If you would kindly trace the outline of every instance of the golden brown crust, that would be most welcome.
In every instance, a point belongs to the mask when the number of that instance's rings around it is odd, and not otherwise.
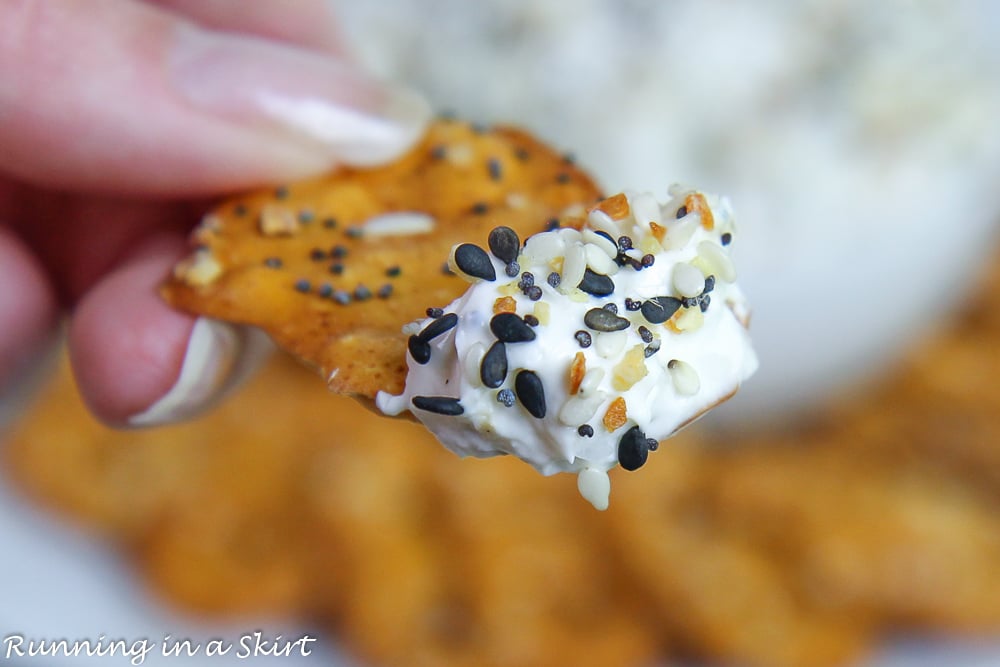
[[[441,270],[452,246],[463,241],[484,244],[491,228],[505,224],[523,237],[543,229],[549,220],[597,199],[598,189],[583,171],[522,131],[502,127],[480,132],[465,123],[442,121],[431,126],[421,144],[392,165],[368,170],[343,169],[323,178],[236,197],[218,207],[196,234],[198,261],[191,261],[162,290],[169,303],[190,312],[262,327],[284,348],[321,372],[333,391],[371,399],[380,390],[401,393],[406,374],[404,324],[422,316],[428,306],[444,306],[465,291],[466,282]],[[434,231],[424,234],[354,238],[353,232],[374,216],[393,212],[422,212],[434,218]],[[335,299],[349,294],[351,303],[342,306]],[[322,297],[323,284],[337,293]],[[392,290],[381,299],[379,289]],[[362,299],[355,298],[360,285]]]

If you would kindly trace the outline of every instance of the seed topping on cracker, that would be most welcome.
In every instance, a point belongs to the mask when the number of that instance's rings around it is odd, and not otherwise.
[[[665,205],[649,194],[623,193],[592,206],[582,227],[558,227],[521,238],[501,225],[487,233],[485,247],[468,240],[452,248],[450,266],[469,284],[466,292],[430,317],[407,326],[412,333],[406,389],[398,394],[380,392],[375,405],[390,416],[410,411],[450,449],[463,457],[514,454],[544,473],[576,472],[581,494],[599,510],[608,507],[608,470],[616,466],[633,471],[644,465],[659,442],[733,394],[757,365],[745,326],[746,302],[737,284],[729,249],[733,236],[733,219],[727,200],[674,186]],[[532,315],[518,315],[544,306],[545,322]]]

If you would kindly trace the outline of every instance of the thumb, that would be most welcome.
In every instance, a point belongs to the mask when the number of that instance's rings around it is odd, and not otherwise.
[[[418,138],[429,115],[426,103],[414,93],[380,84],[332,55],[250,35],[207,30],[161,10],[130,0],[94,0],[82,4],[15,1],[0,4],[0,171],[39,185],[115,193],[179,195],[198,194],[299,178],[339,163],[368,165],[392,159]]]

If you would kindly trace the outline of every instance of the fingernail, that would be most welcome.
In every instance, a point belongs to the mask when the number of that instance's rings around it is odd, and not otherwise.
[[[258,330],[235,326],[208,318],[198,318],[193,327],[177,381],[165,395],[144,411],[127,419],[130,426],[156,426],[183,420],[191,417],[212,405],[237,386],[265,360],[273,346],[264,334]]]
[[[381,84],[346,63],[324,54],[251,36],[223,34],[187,26],[178,29],[168,60],[168,67],[173,84],[181,97],[202,110],[255,126],[266,132],[277,133],[280,139],[297,142],[323,154],[328,161],[363,166],[389,161],[410,147],[421,135],[430,117],[430,107],[421,96],[410,90]]]

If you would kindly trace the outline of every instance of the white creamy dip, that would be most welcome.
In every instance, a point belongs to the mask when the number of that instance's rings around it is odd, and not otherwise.
[[[731,210],[727,200],[672,185],[669,201],[662,205],[650,194],[624,193],[595,205],[581,229],[563,228],[534,235],[523,241],[503,227],[492,232],[488,249],[466,244],[456,246],[449,265],[472,284],[462,297],[403,329],[410,337],[407,380],[403,395],[378,394],[377,407],[390,416],[409,410],[457,455],[483,457],[512,453],[545,474],[576,472],[582,495],[599,509],[607,508],[610,485],[606,471],[619,464],[628,470],[640,467],[659,442],[731,396],[758,367],[746,327],[750,313],[738,285],[729,250],[736,239]]]

